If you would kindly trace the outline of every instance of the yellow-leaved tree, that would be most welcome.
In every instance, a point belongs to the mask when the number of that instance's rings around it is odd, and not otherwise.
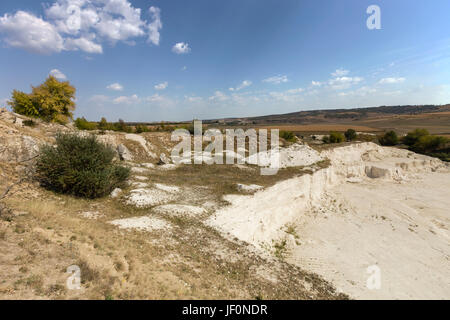
[[[54,76],[49,76],[44,83],[36,87],[32,87],[32,92],[29,94],[16,90],[13,91],[12,98],[8,103],[16,113],[28,116],[42,119],[49,122],[55,122],[65,124],[71,119],[73,118],[73,112],[75,108],[75,95],[76,89],[67,81],[58,81]]]

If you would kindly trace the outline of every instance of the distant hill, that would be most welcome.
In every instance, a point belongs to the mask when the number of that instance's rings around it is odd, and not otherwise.
[[[392,106],[385,106],[364,108],[346,109],[330,109],[320,110],[302,111],[284,114],[278,114],[254,117],[218,119],[203,121],[206,123],[215,123],[219,122],[232,123],[270,124],[306,124],[328,122],[353,121],[371,119],[379,117],[385,117],[391,115],[417,115],[430,113],[450,111],[450,104],[446,105],[414,105]]]

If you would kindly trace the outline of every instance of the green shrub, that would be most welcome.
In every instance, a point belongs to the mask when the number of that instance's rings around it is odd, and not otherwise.
[[[280,137],[289,142],[295,142],[297,141],[296,136],[293,132],[289,131],[280,131]]]
[[[119,119],[119,122],[115,123],[114,124],[114,130],[116,131],[130,133],[132,132],[132,128],[127,125],[126,124],[123,119]]]
[[[341,133],[335,132],[331,132],[329,138],[329,142],[332,143],[341,143],[345,141],[345,138],[343,134]]]
[[[447,138],[440,136],[425,135],[418,138],[416,142],[411,148],[413,151],[421,153],[427,153],[434,152],[442,148],[444,148],[449,141]]]
[[[398,144],[399,144],[399,139],[395,131],[389,131],[385,133],[384,136],[380,137],[379,140],[380,144],[384,146],[394,146]]]
[[[32,120],[24,120],[23,123],[24,125],[30,127],[34,127],[36,126],[36,122],[35,122]]]
[[[76,89],[66,81],[65,82],[59,81],[54,76],[49,76],[44,83],[36,87],[32,87],[32,92],[29,94],[16,90],[13,91],[12,98],[8,103],[12,108],[14,112],[32,117],[41,118],[49,122],[55,122],[65,124],[73,117],[73,111],[75,108],[75,103],[74,101]]]
[[[416,129],[413,131],[408,133],[402,140],[402,142],[406,145],[411,147],[412,146],[416,143],[417,143],[420,137],[427,136],[429,135],[429,132],[425,129]]]
[[[69,194],[81,197],[92,198],[101,197],[110,194],[112,190],[123,185],[130,173],[130,169],[125,167],[114,164],[113,159],[116,153],[112,148],[97,141],[94,135],[84,137],[74,134],[57,134],[56,139],[56,146],[46,145],[42,147],[36,164],[36,177],[43,187],[59,193]]]
[[[84,117],[80,118],[77,118],[75,121],[75,126],[80,130],[95,130],[97,129],[97,125],[96,123],[87,121]]]
[[[143,125],[136,125],[135,130],[136,133],[140,133],[149,132],[149,128],[147,126]]]
[[[111,130],[112,130],[112,125],[111,125],[107,122],[106,118],[102,117],[100,122],[98,124],[98,129],[102,131]]]
[[[357,138],[357,134],[355,130],[353,129],[349,129],[344,133],[346,134],[344,134],[347,141],[352,141],[356,139]]]

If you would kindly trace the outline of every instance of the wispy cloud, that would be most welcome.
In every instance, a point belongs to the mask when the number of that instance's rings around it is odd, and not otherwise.
[[[162,83],[161,83],[154,86],[155,89],[158,90],[163,90],[167,88],[168,87],[168,83],[167,81]]]
[[[227,95],[220,91],[215,91],[214,95],[210,97],[209,98],[210,101],[224,101],[229,99],[229,97]]]
[[[406,79],[402,77],[397,77],[399,78],[393,77],[387,77],[389,78],[384,78],[379,81],[379,84],[394,84],[403,83]]]
[[[149,35],[148,38],[148,42],[149,42],[155,45],[159,45],[160,41],[160,34],[159,30],[162,28],[161,15],[161,10],[158,8],[153,6],[149,8],[149,12],[151,16],[152,20],[153,21],[149,23],[148,28]]]
[[[244,80],[238,87],[234,88],[229,88],[230,91],[239,91],[243,89],[252,85],[252,81],[248,80]]]
[[[114,99],[113,102],[115,104],[124,104],[129,105],[139,103],[140,101],[139,97],[135,94],[131,96],[121,96]]]
[[[347,70],[340,68],[342,69],[338,69],[334,72],[330,74],[334,77],[341,77],[345,76],[349,74],[349,70]]]
[[[121,84],[117,83],[114,83],[109,85],[108,84],[107,89],[115,91],[121,91],[123,90],[123,86]]]
[[[285,75],[279,75],[271,77],[270,77],[263,80],[261,81],[268,83],[277,84],[284,83],[288,82],[288,77]]]
[[[328,81],[330,87],[335,90],[341,90],[349,88],[353,85],[360,83],[364,79],[360,77],[338,77]]]

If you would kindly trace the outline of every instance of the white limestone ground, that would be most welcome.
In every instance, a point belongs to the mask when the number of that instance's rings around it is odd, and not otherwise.
[[[263,186],[258,185],[254,184],[249,185],[243,184],[238,183],[237,185],[237,189],[240,191],[245,192],[254,192],[263,189]]]
[[[123,219],[119,219],[108,222],[122,229],[133,229],[143,231],[152,231],[165,229],[166,230],[171,227],[169,223],[162,219],[154,217],[144,216],[139,217],[135,217]]]
[[[292,145],[287,148],[280,148],[266,152],[261,152],[250,156],[246,159],[246,163],[252,164],[256,164],[263,167],[268,166],[272,163],[273,159],[276,159],[273,154],[278,153],[279,157],[279,168],[293,167],[302,166],[308,166],[320,161],[324,159],[318,152],[307,145],[297,144],[297,143]]]
[[[111,192],[110,196],[111,198],[115,198],[120,197],[118,196],[122,193],[122,189],[118,188],[116,188]]]
[[[137,142],[140,144],[147,154],[149,156],[153,158],[157,158],[157,156],[154,152],[149,149],[152,148],[152,147],[143,136],[136,134],[126,134],[125,137],[125,139]]]
[[[287,240],[288,260],[333,282],[339,289],[355,298],[450,298],[450,271],[448,267],[450,252],[449,239],[450,171],[448,166],[436,159],[393,148],[384,148],[371,143],[359,143],[322,152],[317,158],[330,158],[331,166],[316,172],[287,180],[249,196],[241,195],[229,195],[224,198],[232,204],[219,210],[206,222],[222,231],[254,245],[262,250],[276,241]],[[382,282],[380,291],[366,289],[367,267],[376,264],[381,268]],[[295,242],[292,235],[285,232],[287,224],[294,228],[298,237]]]
[[[148,179],[148,177],[142,176],[134,176],[133,178],[137,180],[143,181],[147,181]]]
[[[104,216],[104,214],[97,211],[89,211],[87,212],[82,212],[81,214],[84,218],[91,219],[95,220]]]
[[[136,188],[146,188],[150,185],[148,183],[140,182],[131,182],[130,185]]]
[[[149,169],[145,168],[137,167],[132,167],[131,170],[132,173],[143,174],[149,173],[150,172]]]
[[[175,164],[163,164],[165,165],[160,165],[155,167],[156,169],[165,170],[175,170],[178,166]]]
[[[150,207],[170,202],[174,198],[173,194],[157,189],[152,189],[141,188],[135,189],[130,191],[130,195],[127,197],[126,204],[131,205],[141,208]]]
[[[195,217],[203,214],[207,212],[205,209],[201,207],[188,205],[172,204],[168,204],[166,205],[162,205],[154,208],[153,210],[158,213],[174,216],[186,216]]]
[[[153,185],[158,189],[166,192],[173,193],[178,193],[180,190],[180,188],[176,186],[170,186],[162,184],[156,183]]]

